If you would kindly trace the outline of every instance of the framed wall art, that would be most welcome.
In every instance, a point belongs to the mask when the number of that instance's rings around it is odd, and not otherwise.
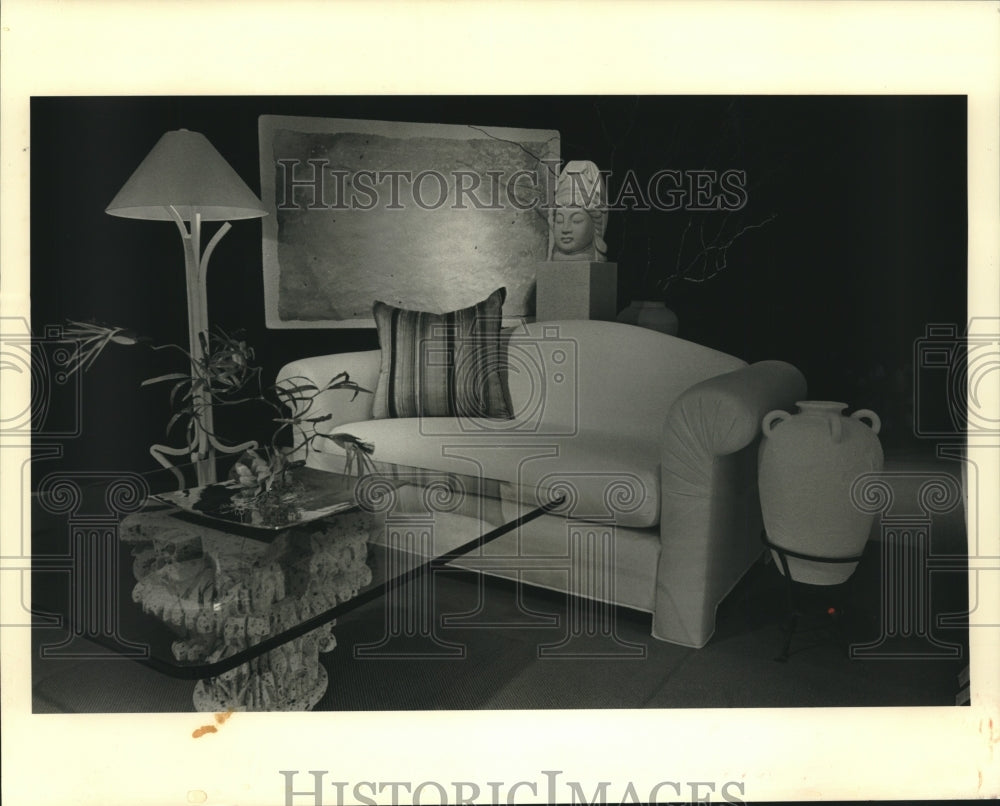
[[[505,318],[533,317],[536,265],[546,260],[548,244],[547,212],[559,167],[560,135],[552,130],[264,115],[259,118],[261,192],[270,214],[263,219],[263,261],[266,319],[269,328],[373,327],[372,308],[374,301],[438,313],[473,305],[500,286],[506,287]]]

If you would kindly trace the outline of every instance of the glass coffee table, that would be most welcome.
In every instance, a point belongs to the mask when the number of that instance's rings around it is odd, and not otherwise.
[[[154,478],[129,474],[83,485],[77,498],[77,512],[87,496],[108,507],[119,500],[117,522],[94,530],[92,515],[81,529],[79,517],[53,521],[67,495],[58,480],[42,479],[35,497],[52,530],[66,529],[72,568],[70,591],[61,610],[73,641],[125,656],[172,677],[197,681],[192,699],[197,710],[304,710],[314,707],[327,689],[327,674],[318,656],[335,648],[334,620],[476,550],[563,503],[533,490],[523,497],[513,485],[459,474],[375,462],[374,471],[358,477],[305,468],[294,470],[301,504],[287,521],[253,522],[224,504],[227,485],[155,492]],[[427,613],[411,613],[406,619],[428,619]]]

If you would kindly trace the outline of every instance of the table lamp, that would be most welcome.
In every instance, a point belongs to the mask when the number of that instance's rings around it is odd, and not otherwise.
[[[221,239],[231,229],[230,220],[263,217],[267,212],[260,201],[203,134],[181,129],[164,134],[107,207],[107,214],[128,218],[165,221],[173,220],[180,232],[184,248],[190,351],[193,367],[202,364],[208,339],[208,326],[206,281],[209,258]],[[182,476],[166,457],[189,454],[196,468],[198,486],[215,482],[215,451],[234,453],[255,446],[252,442],[230,447],[220,444],[214,434],[211,399],[197,383],[193,388],[194,410],[188,445],[182,448],[154,445],[149,452],[182,481]],[[203,221],[225,221],[205,247],[201,252],[201,226]]]

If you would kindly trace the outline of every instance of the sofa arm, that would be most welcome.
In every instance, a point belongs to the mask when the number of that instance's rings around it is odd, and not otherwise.
[[[689,468],[688,459],[696,455],[706,458],[731,454],[747,446],[759,436],[763,417],[773,409],[787,407],[806,396],[806,382],[801,372],[790,364],[780,361],[762,361],[732,372],[710,378],[689,388],[675,401],[666,418],[663,437],[664,462],[672,466],[678,458]]]
[[[316,429],[322,433],[329,433],[341,424],[372,419],[373,398],[380,370],[380,350],[333,354],[305,358],[294,361],[281,368],[276,379],[277,385],[286,388],[302,383],[308,383],[320,388],[326,387],[338,374],[346,372],[351,380],[367,391],[356,395],[351,389],[334,389],[323,392],[312,399],[308,414],[309,419],[330,415],[328,419],[318,425]],[[300,403],[294,414],[301,414],[304,403]]]
[[[756,472],[757,446],[764,414],[776,408],[788,408],[806,396],[805,378],[795,367],[780,361],[765,361],[708,379],[689,388],[674,403],[665,420],[661,450],[661,504],[660,527],[661,549],[657,573],[653,633],[658,638],[693,647],[703,647],[714,632],[717,606],[762,553],[760,512]]]

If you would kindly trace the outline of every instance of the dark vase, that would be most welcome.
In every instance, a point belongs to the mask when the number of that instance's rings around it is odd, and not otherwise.
[[[618,322],[634,325],[658,331],[667,334],[677,336],[679,328],[679,320],[675,313],[667,307],[660,301],[635,300],[616,317]]]

